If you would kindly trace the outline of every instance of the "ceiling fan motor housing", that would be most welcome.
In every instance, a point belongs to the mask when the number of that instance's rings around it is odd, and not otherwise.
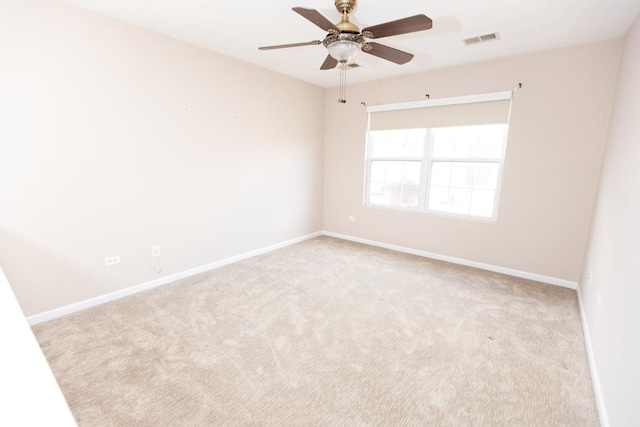
[[[334,3],[336,8],[341,14],[345,12],[348,13],[346,14],[351,13],[356,6],[357,0],[334,0]]]

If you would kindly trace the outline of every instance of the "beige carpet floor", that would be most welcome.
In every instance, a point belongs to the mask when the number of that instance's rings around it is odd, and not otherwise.
[[[598,421],[575,291],[326,237],[320,237],[171,284],[35,326],[35,333],[80,426],[417,426],[596,426]]]

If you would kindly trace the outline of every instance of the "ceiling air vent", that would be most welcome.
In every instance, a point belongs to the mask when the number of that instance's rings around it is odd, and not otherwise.
[[[490,33],[465,39],[463,39],[463,43],[466,45],[471,45],[489,41],[498,39],[500,35],[496,32],[492,33]]]

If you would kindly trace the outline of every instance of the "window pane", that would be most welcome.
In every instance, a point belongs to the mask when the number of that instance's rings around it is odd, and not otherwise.
[[[473,182],[473,188],[482,188],[495,190],[497,187],[499,164],[497,163],[475,163],[475,170]]]
[[[449,189],[446,187],[430,187],[428,209],[436,211],[444,212],[448,212],[448,205]]]
[[[456,130],[456,139],[454,153],[454,158],[471,158],[476,156],[479,131],[479,126],[468,126],[452,128]]]
[[[421,166],[421,162],[404,162],[404,175],[403,173],[404,178],[413,184],[419,184],[420,182]]]
[[[388,161],[386,162],[380,162],[386,164],[386,175],[385,182],[390,183],[394,183],[399,182],[403,179],[402,173],[403,175],[403,162],[399,161]]]
[[[451,177],[451,167],[452,163],[448,162],[432,162],[431,179],[430,181],[432,186],[449,186]]]
[[[419,187],[422,161],[390,161],[371,161],[371,178],[369,188],[369,203],[393,207],[407,207],[414,208],[418,206],[419,202]]]
[[[386,162],[376,161],[371,162],[370,180],[373,181],[384,182],[386,177]]]
[[[486,159],[498,159],[502,157],[504,144],[508,127],[506,124],[497,124],[493,125],[465,126],[432,129],[433,141],[433,157],[436,159],[440,158],[455,159],[471,159],[475,158]]]
[[[371,157],[386,157],[388,153],[388,146],[389,140],[388,136],[383,132],[370,132],[369,139],[370,137]]]
[[[401,188],[401,206],[410,207],[418,207],[418,185],[414,184],[404,184]]]
[[[470,215],[484,217],[491,217],[493,213],[493,204],[499,168],[499,162],[443,162],[433,161],[431,170],[428,210],[464,215]]]
[[[421,131],[418,139],[418,137],[407,142],[406,149],[406,156],[404,157],[411,158],[422,158],[424,153],[425,131]]]
[[[478,152],[477,157],[482,158],[494,158],[496,159],[502,157],[504,143],[506,139],[506,133],[508,128],[506,124],[499,124],[495,125],[491,125],[479,126],[480,130],[478,142]]]
[[[449,203],[449,212],[459,214],[469,214],[471,202],[471,189],[463,189],[453,188],[450,190]]]
[[[381,205],[384,204],[384,188],[385,184],[378,182],[371,182],[369,188],[369,203]]]
[[[495,194],[495,190],[473,190],[472,194],[470,214],[476,216],[491,217],[493,214],[493,207]]]
[[[454,153],[456,136],[456,128],[436,128],[432,129],[433,147],[433,158],[450,158],[454,157]]]
[[[369,142],[371,150],[370,156],[376,158],[382,157],[401,158],[422,158],[424,149],[424,145],[426,134],[426,129],[403,129],[399,130],[373,131],[369,132]]]
[[[451,182],[450,186],[455,187],[472,187],[473,185],[475,163],[460,162],[452,163]]]

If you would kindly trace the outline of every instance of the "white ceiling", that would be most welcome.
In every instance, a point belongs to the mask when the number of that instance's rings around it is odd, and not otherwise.
[[[425,14],[433,20],[433,29],[426,31],[381,39],[375,41],[415,54],[413,61],[404,65],[398,65],[373,56],[361,53],[355,60],[362,67],[349,70],[348,83],[359,82],[501,57],[619,37],[625,34],[640,11],[640,0],[429,0],[359,0],[357,9],[351,14],[351,20],[361,28],[418,14]],[[337,86],[339,82],[338,70],[322,71],[318,69],[326,57],[326,49],[320,45],[268,51],[257,51],[260,46],[321,40],[325,35],[321,29],[291,10],[295,6],[316,9],[333,22],[338,22],[340,17],[331,0],[242,0],[63,0],[69,3],[251,63],[323,87]],[[461,39],[498,31],[500,40],[465,47]]]

